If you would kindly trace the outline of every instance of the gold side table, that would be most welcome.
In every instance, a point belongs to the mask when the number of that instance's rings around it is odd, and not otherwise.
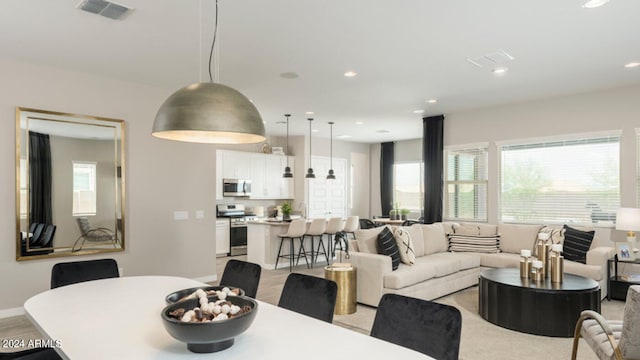
[[[337,283],[337,296],[334,314],[339,315],[343,315],[355,313],[357,308],[356,285],[357,273],[357,269],[349,264],[334,263],[334,264],[325,267],[324,270],[325,278],[333,281]]]

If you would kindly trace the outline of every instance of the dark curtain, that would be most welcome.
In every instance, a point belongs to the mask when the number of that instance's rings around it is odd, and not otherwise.
[[[394,142],[386,142],[381,144],[380,169],[380,179],[381,207],[383,216],[388,215],[393,206],[393,175],[394,153]]]
[[[444,115],[440,115],[423,118],[423,149],[424,171],[424,223],[429,224],[442,221],[443,189],[443,139]]]
[[[30,223],[52,224],[52,200],[51,189],[52,185],[51,158],[49,135],[33,132],[29,132],[29,197]]]

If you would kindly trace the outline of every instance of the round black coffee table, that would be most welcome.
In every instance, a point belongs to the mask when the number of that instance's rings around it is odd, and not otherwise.
[[[563,283],[552,283],[548,278],[540,282],[520,278],[519,269],[507,268],[497,268],[483,271],[479,278],[479,312],[482,318],[496,325],[513,330],[538,335],[558,337],[573,337],[575,325],[582,310],[592,310],[600,312],[600,288],[597,282],[589,278],[564,273]]]

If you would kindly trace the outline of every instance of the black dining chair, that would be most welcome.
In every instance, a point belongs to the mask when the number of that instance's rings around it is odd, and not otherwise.
[[[384,225],[373,221],[369,219],[359,219],[359,223],[360,229],[369,229],[377,227]]]
[[[51,274],[51,289],[63,286],[77,283],[87,281],[119,277],[119,272],[117,262],[113,259],[97,259],[99,260],[78,261],[74,262],[58,263],[53,266]]]
[[[277,306],[327,322],[332,323],[334,312],[337,295],[337,284],[333,281],[318,277],[297,273],[293,273],[288,276],[286,281]]]
[[[425,300],[394,294],[384,294],[379,303],[371,332],[371,336],[414,350],[440,360],[457,360],[459,352],[462,320],[460,311],[454,307]]]
[[[253,298],[255,298],[257,293],[258,288],[261,275],[261,266],[253,263],[232,259],[226,263],[220,282],[220,286],[236,287],[244,290],[246,296]]]
[[[0,352],[0,359],[23,360],[60,360],[62,359],[56,352],[53,348],[33,348],[29,349],[16,352]]]

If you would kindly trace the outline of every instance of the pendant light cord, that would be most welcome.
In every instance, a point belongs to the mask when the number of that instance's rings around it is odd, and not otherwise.
[[[312,164],[311,160],[312,156],[312,124],[313,118],[309,118],[309,135],[310,133],[309,142],[309,168],[312,168]]]
[[[288,114],[285,114],[286,120],[286,144],[285,155],[287,158],[287,168],[289,165],[289,158],[287,154],[289,146],[289,117],[292,115]]]
[[[332,164],[333,155],[332,154],[332,138],[333,138],[332,134],[333,122],[330,122],[330,168],[333,169]]]
[[[208,66],[210,82],[213,82],[212,72],[211,68],[213,52],[216,41],[218,26],[218,0],[216,0],[215,4],[215,9],[216,9],[215,13],[214,34],[212,43],[209,56],[209,66]]]

